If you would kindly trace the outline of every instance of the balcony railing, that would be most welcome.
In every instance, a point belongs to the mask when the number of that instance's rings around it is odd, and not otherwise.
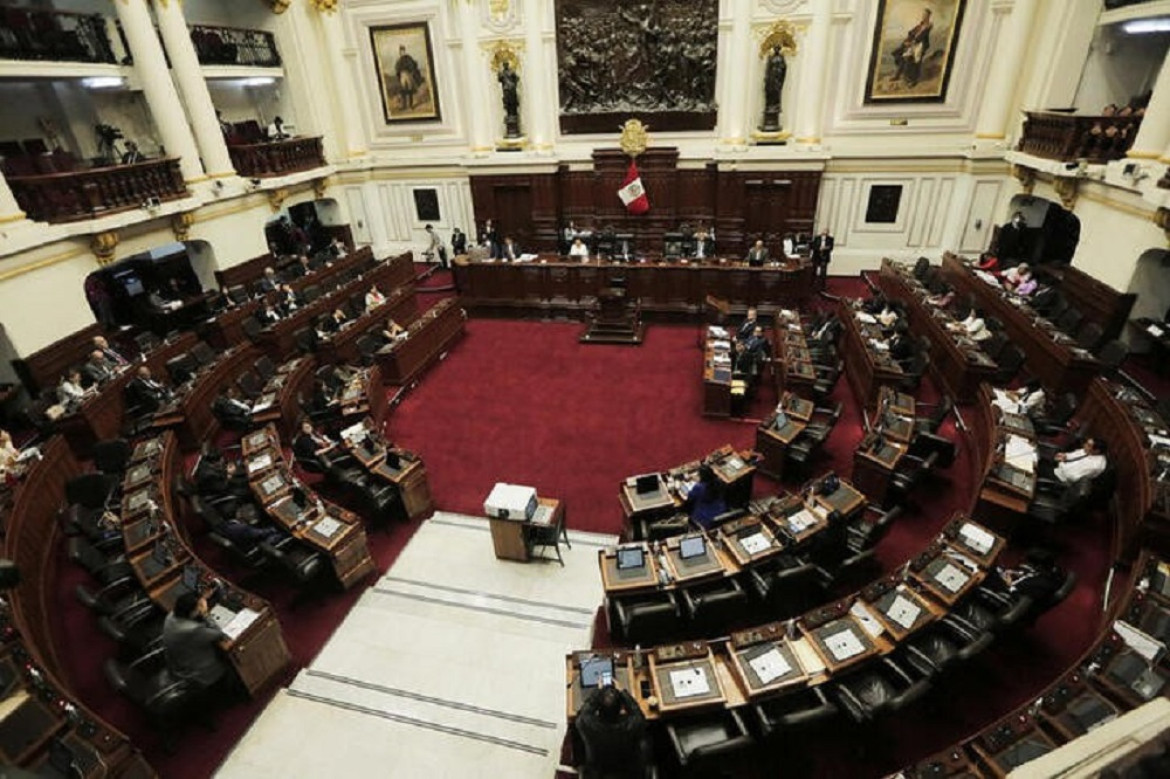
[[[192,25],[189,30],[199,61],[203,65],[226,65],[260,67],[280,67],[282,63],[276,47],[274,35],[266,31],[196,25]]]
[[[162,202],[184,198],[188,193],[181,174],[177,158],[163,158],[134,164],[93,168],[66,173],[57,173],[46,175],[8,177],[8,182],[21,208],[31,220],[59,223],[98,217],[139,207],[152,201]]]
[[[1097,116],[1045,111],[1028,111],[1022,134],[1017,150],[1043,158],[1072,162],[1082,158],[1091,163],[1102,163],[1122,158],[1130,148],[1140,126],[1141,118],[1136,116]]]
[[[321,167],[325,165],[320,137],[302,137],[284,140],[242,145],[229,145],[229,150],[235,170],[243,177],[263,178],[289,174]]]
[[[24,8],[0,7],[0,59],[60,61],[115,64],[115,57],[107,32],[107,20],[102,16]]]

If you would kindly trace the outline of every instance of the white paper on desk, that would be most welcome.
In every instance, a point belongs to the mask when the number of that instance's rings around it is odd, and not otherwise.
[[[1166,332],[1162,328],[1155,324],[1152,324],[1147,327],[1147,332],[1152,335],[1159,338],[1163,336]]]
[[[815,525],[818,521],[814,515],[806,508],[788,517],[787,522],[792,532],[799,534]]]
[[[749,665],[760,679],[761,683],[767,684],[776,679],[784,676],[792,671],[792,667],[777,649],[773,648],[767,652],[749,661]]]
[[[326,538],[330,538],[343,526],[340,522],[331,516],[326,516],[318,520],[314,527],[314,531],[319,535]]]
[[[248,608],[243,608],[232,620],[222,628],[223,632],[232,640],[236,639],[260,616],[258,612]]]
[[[1170,438],[1157,434],[1148,434],[1152,445],[1167,447],[1170,447]]]
[[[871,339],[870,343],[873,347],[875,349],[880,352],[888,352],[889,348],[888,343],[874,339]]]
[[[856,315],[857,319],[862,322],[868,324],[876,324],[877,321],[875,317],[865,312],[859,311]]]
[[[711,340],[711,347],[716,350],[729,351],[731,347],[730,341],[721,339]]]
[[[1004,461],[1011,466],[1029,473],[1033,473],[1038,457],[1034,444],[1026,439],[1014,434],[1009,434],[1004,453]]]
[[[706,695],[710,693],[710,685],[703,667],[670,671],[669,676],[675,699]]]
[[[271,407],[273,404],[272,400],[268,399],[263,399],[252,406],[252,413],[258,413]]]
[[[981,555],[986,554],[993,548],[995,541],[995,537],[989,532],[977,526],[970,523],[965,523],[960,529],[960,534],[967,546]]]
[[[952,564],[948,563],[935,576],[936,581],[952,593],[958,592],[966,584],[970,577],[965,573]]]
[[[1113,629],[1128,647],[1148,661],[1152,663],[1159,659],[1166,651],[1166,646],[1151,636],[1122,620],[1113,622]]]
[[[728,334],[727,330],[720,326],[712,325],[708,327],[708,332],[711,337],[718,338],[727,338]]]
[[[864,652],[865,647],[851,629],[847,628],[823,639],[824,644],[834,659],[839,662],[847,660]]]
[[[770,548],[771,544],[763,533],[758,532],[739,540],[741,547],[750,555],[755,555]]]
[[[712,359],[714,363],[719,364],[730,364],[731,361],[728,353],[721,352],[717,352],[713,354]]]
[[[850,608],[850,614],[854,616],[862,626],[863,629],[873,638],[880,636],[885,630],[881,623],[872,613],[865,604],[860,601],[856,601]]]
[[[248,470],[250,474],[269,467],[272,465],[272,456],[267,453],[265,454],[253,459],[248,462]]]
[[[904,629],[909,630],[915,623],[922,611],[920,606],[902,595],[897,595],[887,611],[887,617]]]

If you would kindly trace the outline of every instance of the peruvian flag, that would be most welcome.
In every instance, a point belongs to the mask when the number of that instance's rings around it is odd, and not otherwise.
[[[618,191],[618,195],[630,214],[644,214],[649,210],[650,206],[648,198],[640,177],[635,161],[631,160],[623,186]]]

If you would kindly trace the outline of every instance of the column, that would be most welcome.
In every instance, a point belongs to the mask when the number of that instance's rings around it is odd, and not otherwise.
[[[170,58],[172,75],[186,104],[188,117],[207,173],[212,178],[232,176],[235,172],[207,85],[202,73],[181,4],[170,0],[155,0],[155,14],[162,39]]]
[[[750,33],[753,0],[734,0],[731,4],[733,17],[728,55],[728,76],[722,83],[724,99],[720,105],[722,132],[721,143],[729,145],[743,145],[746,140],[746,91],[742,82],[742,68],[757,54],[752,44]]]
[[[306,3],[297,2],[278,16],[277,42],[281,52],[295,52],[295,56],[284,56],[283,61],[285,76],[282,86],[290,97],[297,125],[305,136],[322,136],[326,159],[332,161],[345,161],[344,141],[331,128],[329,117],[330,111],[328,102],[319,96],[329,94],[332,87],[327,73],[316,64],[326,59],[316,28],[315,14]]]
[[[822,118],[824,107],[824,90],[828,53],[831,39],[832,9],[831,0],[813,0],[813,15],[808,32],[803,38],[801,49],[798,56],[799,78],[798,106],[793,142],[800,144],[814,145],[821,143]]]
[[[330,7],[322,3],[315,3],[324,38],[324,44],[330,67],[333,73],[333,86],[338,116],[343,126],[339,138],[344,139],[345,158],[361,157],[367,153],[362,118],[358,109],[358,100],[354,85],[356,74],[351,69],[344,51],[348,49],[336,6]]]
[[[522,129],[529,138],[530,145],[534,150],[548,149],[552,140],[548,124],[549,107],[546,103],[547,90],[545,84],[551,73],[543,67],[543,35],[544,23],[542,7],[547,5],[539,0],[526,0],[524,26],[526,31],[525,54],[524,59],[526,66],[521,78],[522,98],[528,106],[524,112],[529,126]]]
[[[479,88],[482,84],[487,66],[480,52],[478,34],[479,30],[478,3],[460,3],[463,58],[465,71],[464,82],[461,88],[464,92],[463,99],[469,144],[472,153],[480,154],[494,150],[491,123],[492,112],[483,105],[482,95],[486,93]]]
[[[1003,141],[1006,136],[1007,124],[1010,117],[1015,115],[1015,96],[1025,56],[1032,38],[1032,29],[1037,7],[1037,0],[1015,0],[1010,16],[1002,23],[1002,30],[993,48],[994,54],[986,88],[983,94],[976,126],[975,139],[989,141]]]
[[[1164,153],[1170,143],[1170,56],[1166,56],[1163,62],[1137,135],[1127,156],[1133,158],[1156,159],[1163,156],[1170,156]]]
[[[0,173],[0,224],[5,224],[23,219],[27,216],[21,209],[4,176]]]
[[[156,34],[146,0],[119,0],[113,3],[134,60],[134,68],[140,80],[154,120],[168,155],[178,157],[181,172],[185,181],[190,182],[205,179],[204,172],[197,147],[176,89],[171,79],[162,47]]]

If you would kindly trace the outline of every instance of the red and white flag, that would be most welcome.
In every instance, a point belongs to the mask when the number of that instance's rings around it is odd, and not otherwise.
[[[631,160],[623,186],[618,191],[618,195],[630,214],[642,214],[647,212],[650,207],[649,201],[641,180],[635,161]]]

